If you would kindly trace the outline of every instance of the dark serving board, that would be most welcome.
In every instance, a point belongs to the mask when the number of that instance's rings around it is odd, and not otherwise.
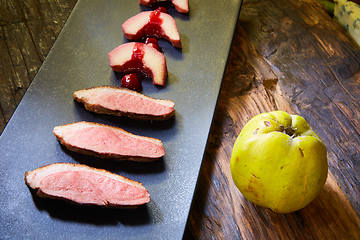
[[[74,90],[100,85],[120,85],[119,75],[113,73],[108,64],[107,52],[126,41],[121,30],[121,24],[128,18],[148,8],[140,7],[136,0],[97,0],[89,1],[79,0],[68,21],[33,82],[0,138],[0,239],[180,239],[184,231],[209,131],[234,30],[242,0],[225,1],[209,0],[190,0],[191,12],[189,16],[178,14],[172,9],[168,12],[175,18],[182,39],[183,47],[182,51],[176,50],[166,41],[159,42],[166,56],[169,75],[166,88],[155,88],[150,81],[144,82],[144,93],[153,97],[175,100],[176,104],[176,119],[163,123],[148,123],[92,114],[71,99]],[[143,183],[150,192],[152,200],[146,206],[135,209],[107,209],[96,207],[81,207],[55,200],[40,199],[30,192],[23,180],[25,172],[55,162],[85,163],[91,166],[107,169]],[[51,132],[54,126],[84,120],[118,126],[136,134],[158,138],[164,142],[166,155],[162,161],[150,163],[117,162],[84,157],[70,152],[61,147]]]

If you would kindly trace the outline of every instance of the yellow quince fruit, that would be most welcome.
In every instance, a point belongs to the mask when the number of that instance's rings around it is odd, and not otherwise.
[[[233,180],[240,191],[248,200],[258,205],[269,208],[278,213],[289,213],[303,208],[313,200],[319,193],[325,183],[327,176],[328,168],[326,147],[302,117],[297,115],[291,115],[283,111],[276,111],[260,114],[252,118],[243,128],[234,145],[231,158],[231,171]]]

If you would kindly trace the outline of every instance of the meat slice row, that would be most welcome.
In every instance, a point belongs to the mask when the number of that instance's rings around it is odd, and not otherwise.
[[[147,96],[134,91],[122,88],[105,86],[95,87],[77,91],[73,93],[74,100],[84,104],[85,108],[89,111],[97,113],[119,116],[125,116],[131,118],[149,120],[166,120],[174,116],[175,112],[174,108],[175,104],[173,101],[156,99]]]
[[[145,204],[150,201],[150,195],[146,188],[140,183],[102,169],[97,169],[80,164],[62,163],[55,163],[25,173],[25,183],[31,188],[38,191],[36,193],[39,197],[61,199],[82,205],[87,205],[110,206],[116,207],[129,206],[136,206]]]
[[[150,196],[148,192],[140,183],[112,173],[107,171],[89,167],[85,165],[65,163],[57,163],[33,170],[25,173],[25,183],[31,188],[37,190],[38,197],[63,199],[82,205],[117,206],[135,206],[144,204],[150,201]],[[120,128],[89,122],[79,122],[55,127],[53,132],[59,141],[69,150],[88,155],[96,156],[102,158],[110,158],[123,160],[146,161],[156,160],[164,156],[165,152],[162,142],[157,139],[134,135]],[[74,99],[84,104],[86,109],[100,113],[146,119],[167,119],[174,115],[174,102],[167,100],[160,100],[151,98],[133,91],[112,87],[95,87],[74,92]]]
[[[79,122],[55,127],[53,132],[59,141],[69,150],[83,154],[104,158],[109,158],[122,160],[145,161],[151,161],[159,159],[165,155],[165,151],[162,142],[158,139],[140,136],[132,134],[120,128],[89,122]]]

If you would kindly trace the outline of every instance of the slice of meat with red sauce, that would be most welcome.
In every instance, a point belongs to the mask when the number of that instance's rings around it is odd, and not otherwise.
[[[132,134],[120,128],[95,123],[87,122],[78,122],[74,123],[55,127],[53,132],[59,141],[69,150],[83,154],[104,158],[109,158],[122,160],[145,161],[151,161],[159,159],[165,155],[165,151],[162,142],[158,139],[140,136]]]
[[[74,100],[84,104],[85,108],[89,111],[102,114],[106,114],[118,116],[125,116],[131,118],[149,120],[166,120],[174,116],[175,112],[174,107],[175,103],[169,100],[163,100],[151,98],[137,92],[122,88],[104,86],[100,87],[96,87],[77,91],[73,93]]]
[[[150,195],[146,188],[140,183],[107,171],[86,166],[81,164],[59,163],[55,163],[25,173],[25,183],[31,188],[37,190],[38,197],[61,199],[67,200],[82,205],[87,205],[110,206],[116,207],[127,206],[136,206],[145,204],[150,201]]]

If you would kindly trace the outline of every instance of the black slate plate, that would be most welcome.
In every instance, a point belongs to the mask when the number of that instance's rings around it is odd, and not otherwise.
[[[119,77],[112,72],[108,65],[107,52],[125,41],[121,29],[121,22],[147,8],[139,7],[137,0],[97,0],[89,1],[79,0],[68,21],[40,70],[0,138],[0,221],[0,239],[180,239],[183,234],[200,167],[235,26],[240,8],[241,0],[222,1],[214,0],[190,0],[191,12],[189,16],[178,14],[172,9],[168,12],[175,18],[182,39],[183,47],[182,51],[176,50],[166,41],[159,42],[166,56],[169,74],[168,82],[165,88],[154,87],[150,81],[144,83],[144,93],[153,97],[175,100],[176,104],[176,119],[163,124],[152,124],[97,115],[88,112],[80,105],[73,102],[72,95],[74,90],[100,85],[120,85]],[[54,200],[44,200],[32,195],[24,183],[24,172],[56,162],[86,163],[93,166],[107,169],[143,183],[149,190],[152,200],[147,206],[136,209],[104,209],[96,207],[80,207]],[[113,162],[93,159],[70,153],[59,145],[52,133],[54,126],[82,120],[91,121],[118,126],[136,134],[162,139],[167,153],[162,161],[151,163]]]

